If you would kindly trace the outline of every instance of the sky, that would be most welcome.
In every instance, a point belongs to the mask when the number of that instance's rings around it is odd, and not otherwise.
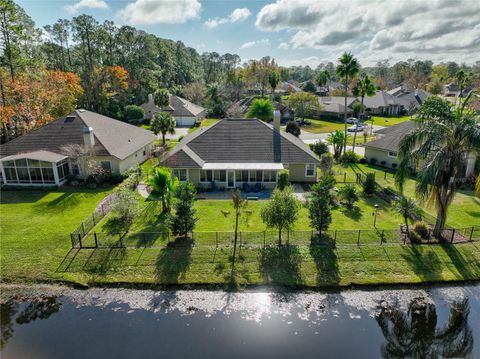
[[[339,0],[335,1],[305,0],[252,1],[182,0],[15,0],[32,18],[38,27],[53,23],[60,18],[71,18],[83,13],[91,15],[99,21],[112,20],[119,25],[127,24],[164,38],[181,41],[200,52],[209,51],[236,53],[245,61],[270,55],[282,66],[307,65],[315,67],[320,63],[335,62],[343,51],[352,51],[363,66],[372,66],[379,60],[388,59],[391,63],[412,58],[439,62],[453,61],[470,64],[480,60],[480,0]]]

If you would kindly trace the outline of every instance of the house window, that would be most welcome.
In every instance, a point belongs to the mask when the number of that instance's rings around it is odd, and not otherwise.
[[[78,163],[72,163],[71,166],[72,170],[72,174],[75,175],[79,175],[80,173],[80,168]]]
[[[315,164],[310,164],[310,163],[305,165],[305,176],[308,177],[314,177],[315,175]]]
[[[201,171],[200,180],[202,182],[211,182],[212,180],[212,171],[210,170],[203,170]]]
[[[388,154],[389,158],[390,157],[396,158],[397,156],[397,152],[393,151],[389,151]]]
[[[145,158],[146,154],[146,149],[144,149],[143,151],[143,155]]]
[[[265,170],[264,172],[263,170],[263,181],[266,182],[276,182],[276,171],[269,170]]]
[[[249,171],[249,182],[257,182],[257,171]]]
[[[57,170],[59,178],[59,181],[62,182],[66,178],[69,173],[70,170],[69,165],[67,160],[63,160],[57,164]]]
[[[109,161],[100,161],[100,165],[103,170],[109,172],[111,172],[111,162]]]
[[[7,183],[18,183],[18,180],[15,168],[7,167],[5,169],[4,167],[5,175],[5,176]]]
[[[248,182],[248,178],[249,174],[247,173],[250,171],[246,170],[237,170],[236,173],[236,181],[243,182]]]
[[[187,181],[188,178],[187,169],[173,169],[173,172],[174,176],[178,178],[180,182],[181,181]]]
[[[226,170],[218,170],[214,171],[214,180],[218,182],[226,182]]]

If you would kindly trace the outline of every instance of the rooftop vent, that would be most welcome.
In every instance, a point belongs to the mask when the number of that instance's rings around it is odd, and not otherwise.
[[[80,109],[77,111],[81,113],[85,112],[85,109]]]
[[[70,123],[74,121],[76,117],[77,116],[71,115],[69,116],[67,116],[64,121],[64,123]]]

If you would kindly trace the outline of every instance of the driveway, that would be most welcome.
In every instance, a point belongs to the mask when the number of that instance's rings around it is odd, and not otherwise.
[[[166,134],[165,138],[169,140],[177,140],[182,136],[186,136],[189,132],[189,128],[181,127],[179,128],[175,128],[175,134]],[[162,135],[160,134],[156,136],[160,139],[162,138]]]

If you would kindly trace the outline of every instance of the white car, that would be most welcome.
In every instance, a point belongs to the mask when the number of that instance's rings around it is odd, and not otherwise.
[[[357,124],[359,125],[354,125],[347,128],[347,131],[350,132],[359,132],[364,131],[365,127],[365,125],[361,124]]]
[[[358,119],[354,117],[349,117],[351,118],[347,118],[346,123],[350,124],[354,124],[358,123]]]

